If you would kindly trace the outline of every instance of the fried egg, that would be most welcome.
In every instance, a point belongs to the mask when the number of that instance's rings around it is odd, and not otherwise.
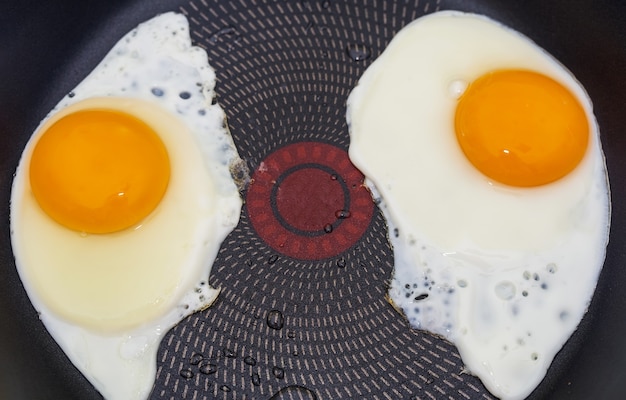
[[[394,251],[394,270],[388,293],[391,301],[406,317],[412,327],[438,334],[456,344],[467,370],[479,377],[489,391],[504,399],[523,399],[540,383],[557,352],[576,329],[590,302],[604,261],[610,217],[609,187],[606,168],[591,101],[582,86],[566,68],[526,37],[486,17],[447,10],[419,18],[401,30],[378,59],[364,73],[346,103],[351,142],[348,155],[361,170],[388,223],[390,241]]]
[[[45,117],[27,144],[15,174],[11,197],[11,238],[17,269],[28,295],[48,331],[70,359],[106,399],[146,399],[155,381],[157,347],[163,334],[183,318],[210,305],[219,293],[208,284],[209,273],[221,243],[238,223],[242,202],[231,172],[243,166],[226,126],[224,112],[214,101],[215,76],[204,50],[191,45],[187,19],[181,15],[168,12],[143,23],[126,35],[114,46],[98,66]]]

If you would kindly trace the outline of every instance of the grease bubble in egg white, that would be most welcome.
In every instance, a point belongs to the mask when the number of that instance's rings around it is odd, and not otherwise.
[[[395,262],[389,296],[413,327],[439,334],[455,343],[468,370],[479,377],[492,394],[505,399],[521,399],[530,394],[543,378],[554,357],[577,326],[586,311],[603,264],[608,236],[610,210],[607,174],[592,105],[583,88],[561,64],[527,38],[483,16],[447,11],[419,18],[399,32],[381,56],[365,71],[349,98],[347,115],[351,139],[349,154],[355,165],[364,172],[374,196],[382,199],[381,207],[388,224]],[[513,119],[532,137],[536,128],[562,132],[503,144],[499,143],[510,127],[500,128]],[[565,109],[547,117],[541,114],[544,104]]]
[[[242,202],[230,172],[243,166],[227,129],[222,109],[213,103],[215,78],[204,50],[191,45],[186,17],[168,12],[143,23],[120,40],[93,71],[46,116],[28,142],[15,175],[11,198],[11,238],[17,269],[28,294],[47,329],[74,364],[106,399],[146,399],[152,387],[156,370],[156,354],[161,337],[184,317],[211,304],[219,292],[208,285],[209,272],[222,241],[238,223]],[[85,139],[87,134],[102,141],[98,146]],[[125,179],[127,173],[133,178],[121,185],[116,178]],[[143,211],[127,211],[138,203]],[[109,190],[115,192],[109,197],[100,194]],[[84,162],[84,169],[71,162]],[[109,131],[108,125],[122,121]]]

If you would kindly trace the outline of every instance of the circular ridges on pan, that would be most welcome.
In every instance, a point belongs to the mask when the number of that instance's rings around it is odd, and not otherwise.
[[[166,334],[157,357],[158,371],[152,399],[322,399],[373,398],[387,399],[492,398],[477,378],[463,373],[463,364],[453,345],[424,332],[413,331],[385,299],[387,282],[391,277],[394,255],[388,244],[386,224],[361,184],[363,177],[346,161],[349,138],[345,117],[345,100],[364,70],[379,55],[396,32],[419,15],[436,10],[438,1],[383,2],[363,1],[223,2],[194,0],[181,8],[190,20],[193,40],[208,51],[210,64],[217,70],[217,99],[226,112],[231,131],[239,151],[253,172],[239,226],[226,239],[214,264],[209,282],[222,291],[213,307],[192,315]],[[299,212],[290,211],[299,192],[308,193]],[[309,180],[329,196],[312,196],[306,186]],[[307,212],[307,206],[318,204],[319,212]],[[346,219],[335,211],[349,211]],[[334,235],[344,239],[326,241]]]

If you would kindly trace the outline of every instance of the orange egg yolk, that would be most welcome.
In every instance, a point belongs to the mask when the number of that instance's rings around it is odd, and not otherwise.
[[[455,128],[458,141],[467,158],[478,170],[491,179],[510,186],[527,187],[543,185],[557,180],[567,175],[579,164],[585,154],[589,139],[589,123],[584,109],[575,96],[565,87],[547,76],[534,72],[522,70],[500,70],[485,74],[470,84],[458,101],[455,118]]]
[[[38,140],[31,156],[29,177],[32,191],[41,208],[54,220],[68,228],[82,232],[102,234],[119,231],[136,225],[153,211],[164,195],[170,179],[170,164],[168,154],[164,144],[152,128],[134,116],[119,111],[106,109],[90,109],[75,112],[64,116],[49,127]]]

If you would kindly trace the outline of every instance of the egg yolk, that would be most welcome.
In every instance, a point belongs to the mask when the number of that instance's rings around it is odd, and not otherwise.
[[[467,158],[478,170],[491,179],[510,186],[527,187],[543,185],[564,177],[576,167],[585,154],[589,138],[589,125],[585,111],[575,96],[565,87],[547,76],[534,72],[522,70],[501,70],[485,74],[470,84],[458,101],[455,118],[455,128],[458,141]]]
[[[125,229],[137,224],[154,210],[164,195],[170,179],[170,163],[165,145],[151,127],[129,114],[115,110],[103,109],[88,109],[68,114],[51,125],[40,137],[31,155],[29,179],[33,193],[42,210],[57,222],[73,230],[90,233],[109,233]]]

